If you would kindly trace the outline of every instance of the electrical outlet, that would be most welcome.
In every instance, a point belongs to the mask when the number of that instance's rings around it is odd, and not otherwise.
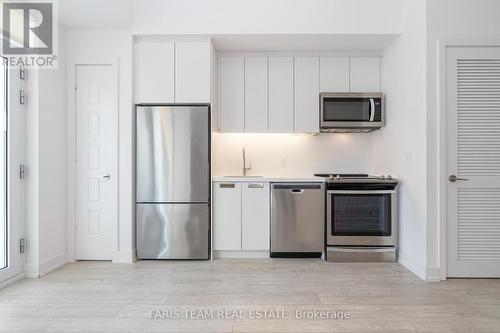
[[[412,163],[415,162],[415,150],[412,149],[407,151],[404,154],[404,162],[408,163]]]

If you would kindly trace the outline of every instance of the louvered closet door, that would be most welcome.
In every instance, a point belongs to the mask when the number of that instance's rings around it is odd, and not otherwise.
[[[447,169],[449,178],[447,184],[447,276],[452,277],[500,277],[500,48],[492,47],[485,48],[479,47],[459,48],[447,48],[447,77],[446,84],[447,94],[446,98],[447,112]]]

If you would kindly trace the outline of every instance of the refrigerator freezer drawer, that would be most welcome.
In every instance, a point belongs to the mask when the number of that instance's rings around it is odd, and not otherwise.
[[[137,216],[137,255],[138,259],[209,259],[209,242],[210,232],[209,228],[210,220],[210,212],[208,204],[137,204],[136,210]]]

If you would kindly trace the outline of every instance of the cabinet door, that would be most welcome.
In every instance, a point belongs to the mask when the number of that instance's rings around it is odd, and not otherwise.
[[[258,132],[268,132],[268,62],[267,57],[246,57],[245,60],[245,115],[245,132],[253,133]]]
[[[321,92],[349,92],[349,57],[320,57],[320,88]]]
[[[175,103],[210,103],[210,62],[211,46],[209,42],[180,42],[175,44]]]
[[[288,133],[293,132],[293,105],[294,101],[293,94],[293,57],[269,57],[269,132],[283,132]]]
[[[242,183],[242,250],[270,250],[270,208],[269,187],[269,183]]]
[[[174,44],[166,42],[139,42],[134,45],[134,99],[136,104],[141,103],[174,103]]]
[[[380,92],[380,58],[376,57],[351,57],[350,60],[350,92]]]
[[[221,91],[220,108],[220,124],[219,128],[221,132],[229,132],[244,133],[244,57],[221,57],[220,70],[221,78],[220,87]]]
[[[314,57],[296,57],[294,60],[294,87],[295,91],[294,98],[295,98],[294,105],[295,116],[294,117],[294,131],[301,133],[319,133],[319,59]]]
[[[242,211],[241,202],[241,183],[230,183],[216,182],[214,188],[214,250],[238,251],[241,250],[241,215]]]

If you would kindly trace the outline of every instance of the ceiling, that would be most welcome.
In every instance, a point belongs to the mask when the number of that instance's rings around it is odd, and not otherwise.
[[[219,35],[188,35],[182,37],[193,38],[212,38],[217,52],[356,52],[381,52],[399,35],[395,34],[276,34],[221,34]],[[127,29],[133,31],[133,19],[132,10],[134,0],[62,0],[57,2],[59,14],[59,24],[66,30],[100,30]],[[165,35],[171,37],[176,37],[171,35]]]
[[[59,14],[59,24],[66,30],[95,30],[118,29],[127,29],[131,28],[132,22],[132,0],[62,0],[57,2]]]

